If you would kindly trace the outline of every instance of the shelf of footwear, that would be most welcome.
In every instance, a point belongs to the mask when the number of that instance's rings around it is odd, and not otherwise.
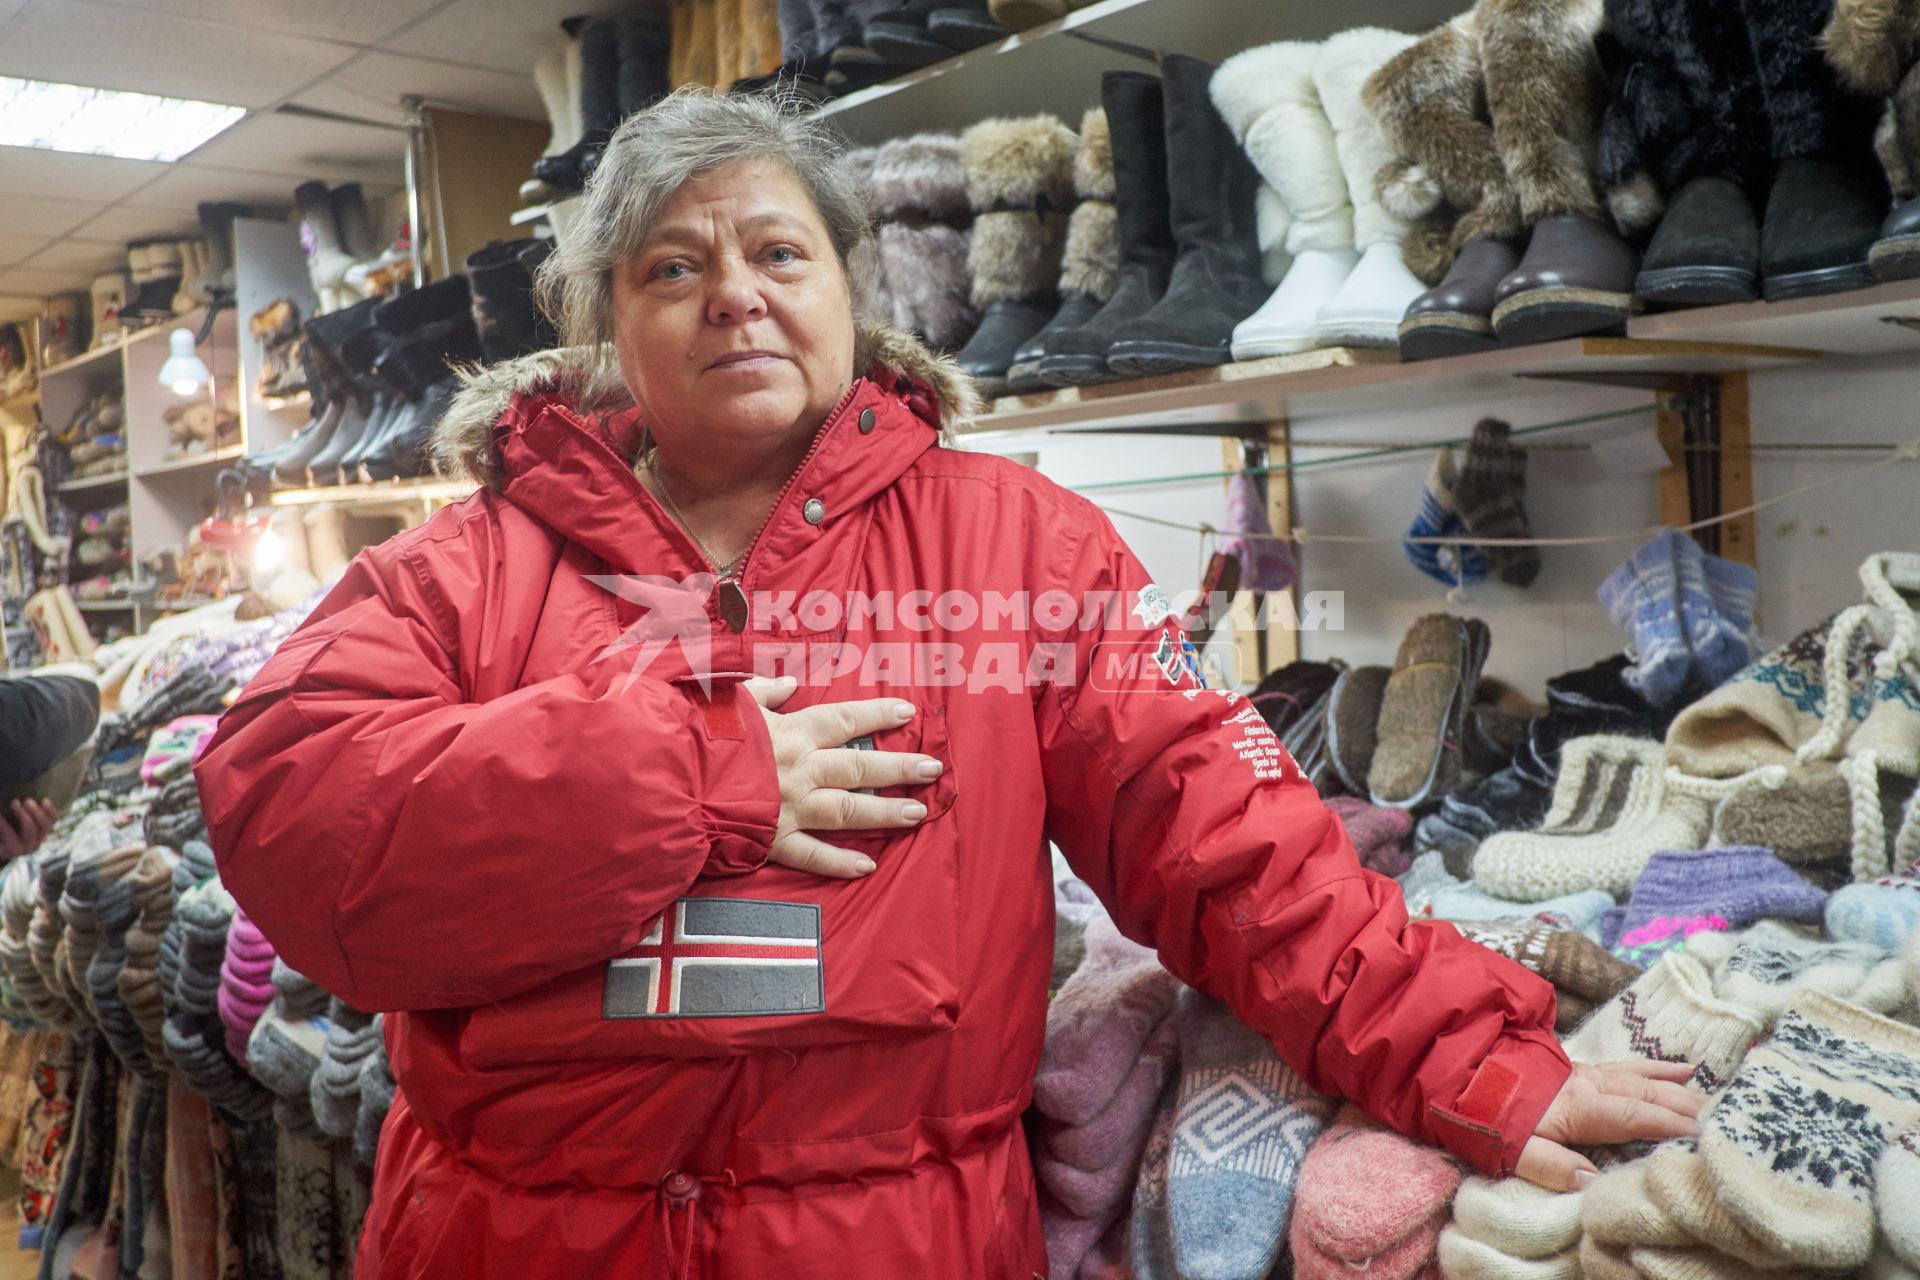
[[[1822,353],[1810,348],[1685,340],[1588,337],[1422,362],[1401,363],[1393,350],[1328,348],[1145,379],[999,399],[978,419],[969,435],[1047,428],[1088,430],[1111,427],[1213,422],[1305,421],[1336,415],[1476,402],[1511,390],[1513,378],[1579,381],[1664,373],[1715,373],[1776,367],[1819,360]]]
[[[245,445],[240,445],[205,453],[175,459],[137,470],[135,474],[144,477],[194,471],[214,467],[245,455]]]
[[[77,356],[42,369],[39,377],[57,376],[73,370],[85,368],[119,353],[129,346],[151,340],[156,336],[177,327],[190,327],[197,331],[204,314],[204,308],[199,308],[185,314],[176,316],[167,321],[150,324],[126,333],[120,339],[95,347]]]
[[[132,600],[116,599],[92,600],[80,599],[75,601],[77,608],[84,612],[131,612],[140,604]]]
[[[1783,343],[1851,356],[1910,354],[1920,349],[1920,280],[1908,280],[1844,293],[1778,302],[1757,302],[1641,315],[1629,320],[1628,333],[1635,338],[1696,340],[1744,343]]]
[[[472,482],[428,478],[277,490],[270,494],[269,501],[272,506],[296,506],[330,503],[367,507],[387,505],[457,501],[471,495],[477,487]]]
[[[126,483],[131,472],[124,470],[109,474],[92,476],[66,481],[58,486],[57,492],[64,493],[79,492],[103,488]]]
[[[1100,72],[1118,67],[1148,68],[1151,61],[1127,56],[1172,50],[1217,62],[1250,47],[1278,40],[1317,40],[1347,28],[1377,24],[1420,33],[1451,19],[1461,6],[1453,0],[1291,0],[1287,3],[1248,4],[1243,0],[1098,0],[1058,19],[870,88],[829,101],[819,109],[857,143],[876,143],[923,129],[959,130],[989,115],[1015,116],[1047,111],[1076,125],[1084,109],[1098,100]]]

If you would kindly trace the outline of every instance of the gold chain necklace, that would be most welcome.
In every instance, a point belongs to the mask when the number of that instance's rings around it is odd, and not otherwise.
[[[711,569],[723,580],[731,580],[750,549],[751,545],[725,564],[721,564],[719,559],[693,529],[673,498],[653,459],[658,448],[650,448],[643,458],[643,464],[655,481],[669,510],[694,542],[707,561]]]

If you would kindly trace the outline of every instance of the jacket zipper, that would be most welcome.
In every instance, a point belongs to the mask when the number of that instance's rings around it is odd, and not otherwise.
[[[721,581],[743,584],[754,553],[763,535],[783,506],[789,493],[830,434],[837,426],[855,398],[866,379],[860,378],[855,380],[818,431],[802,459],[789,476],[732,573],[723,575]]]

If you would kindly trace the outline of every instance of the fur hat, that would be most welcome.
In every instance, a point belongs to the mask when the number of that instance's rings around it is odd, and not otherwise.
[[[1078,142],[1073,132],[1054,116],[1038,115],[1019,119],[994,118],[972,125],[961,138],[968,197],[976,216],[970,250],[973,303],[981,309],[994,302],[1050,292],[1057,281],[1064,245],[1065,224],[1072,201],[1073,165]]]

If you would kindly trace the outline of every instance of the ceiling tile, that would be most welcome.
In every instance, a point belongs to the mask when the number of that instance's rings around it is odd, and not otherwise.
[[[383,53],[368,53],[328,77],[324,82],[300,93],[295,100],[301,106],[357,117],[399,123],[403,118],[399,100],[411,94],[464,111],[537,121],[547,119],[530,74],[471,68],[419,58]]]
[[[106,206],[102,203],[93,204],[57,199],[44,199],[14,194],[0,194],[0,233],[37,235],[44,239],[68,233]],[[0,161],[10,153],[0,148]],[[9,176],[8,186],[13,186]]]
[[[14,147],[0,147],[0,174],[4,174],[7,193],[45,193],[49,198],[103,204],[122,198],[167,171],[166,164]]]
[[[0,292],[15,292],[38,296],[77,290],[87,290],[96,274],[67,271],[45,271],[23,268],[7,268],[0,271]]]
[[[257,109],[277,103],[346,60],[352,52],[337,44],[195,21],[170,14],[115,7],[81,0],[44,0],[28,8],[0,37],[0,74],[223,102]]]
[[[363,45],[375,45],[444,4],[447,0],[326,0],[325,4],[304,0],[102,0],[117,7],[166,13],[170,15],[269,32]],[[10,0],[0,0],[1,15]]]
[[[580,15],[606,15],[633,8],[629,0],[526,0],[506,5],[496,0],[454,0],[448,5],[397,37],[384,42],[384,47],[398,53],[445,59],[529,76],[534,54],[547,42],[563,38],[559,25],[563,19]]]
[[[0,265],[10,265],[23,262],[45,248],[48,242],[44,237],[4,233],[0,231]]]
[[[52,243],[28,258],[22,259],[17,265],[36,270],[84,272],[91,276],[109,271],[125,263],[127,252],[125,241],[102,241],[67,238]]]
[[[122,244],[139,239],[191,234],[198,229],[197,219],[191,211],[122,204],[108,208],[74,230],[87,241]]]
[[[405,133],[397,129],[348,123],[281,113],[265,113],[248,119],[192,154],[191,165],[285,176],[289,180],[280,184],[282,201],[289,198],[292,187],[309,177],[334,182],[357,180],[400,184],[404,179]]]

